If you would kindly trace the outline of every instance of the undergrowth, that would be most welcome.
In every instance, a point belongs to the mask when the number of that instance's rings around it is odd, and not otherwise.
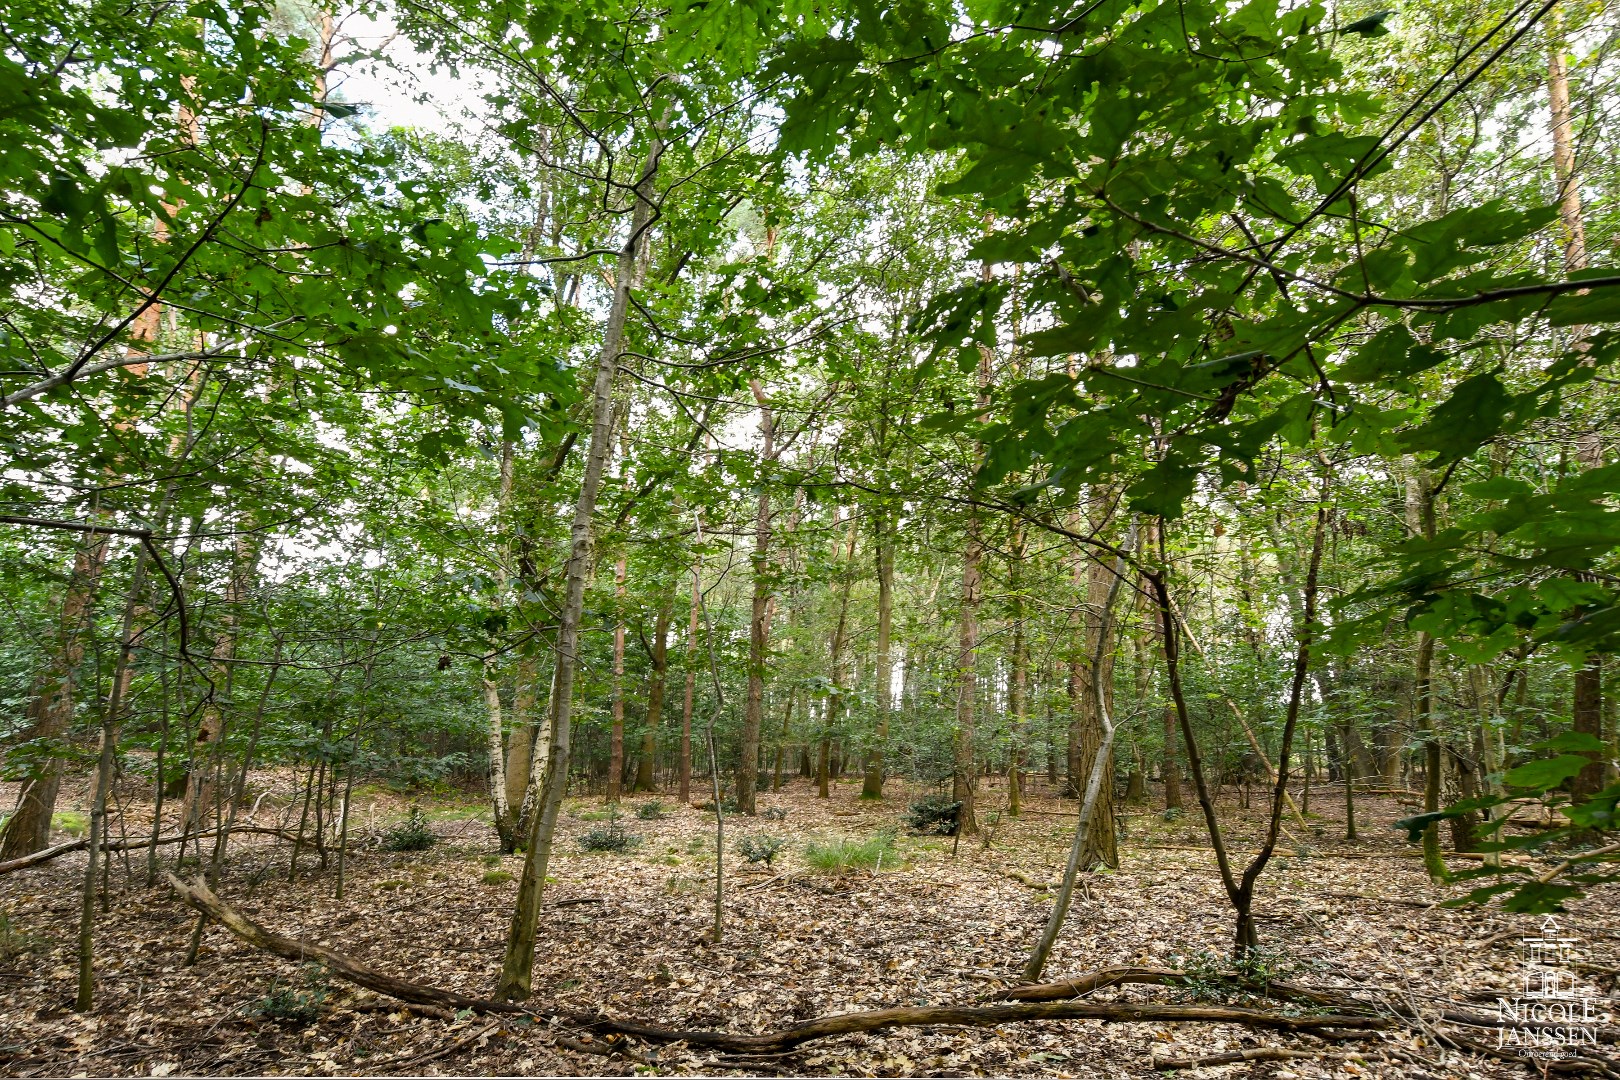
[[[884,865],[895,866],[900,861],[895,848],[895,832],[886,829],[865,840],[838,838],[810,842],[804,848],[804,859],[813,870],[824,873],[841,873],[859,870],[877,871]]]

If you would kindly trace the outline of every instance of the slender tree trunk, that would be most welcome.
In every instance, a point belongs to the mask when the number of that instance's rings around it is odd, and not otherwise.
[[[571,745],[571,710],[578,655],[585,586],[590,569],[593,533],[592,521],[612,438],[613,392],[630,304],[630,298],[652,214],[652,184],[663,148],[661,138],[655,137],[637,184],[629,234],[618,256],[613,295],[592,386],[592,426],[581,485],[571,526],[571,541],[558,634],[551,718],[551,736],[540,803],[533,821],[496,996],[502,1000],[519,1000],[529,997],[540,903],[559,810],[567,784]]]
[[[615,623],[612,668],[610,746],[610,755],[605,797],[608,803],[620,802],[624,767],[624,731],[625,711],[624,688],[626,629],[624,610],[626,595],[627,556],[621,552],[615,568],[615,599],[619,609]]]
[[[140,546],[134,553],[135,562],[123,615],[118,654],[112,681],[112,691],[102,717],[98,763],[92,794],[86,866],[81,901],[76,1010],[87,1013],[93,1006],[94,976],[93,964],[95,879],[102,854],[100,848],[105,843],[107,806],[116,763],[117,734],[126,700],[124,695],[129,685],[125,675],[130,669],[138,637],[135,626],[146,578],[146,550]],[[166,514],[166,505],[158,515],[160,519]]]
[[[1556,182],[1566,275],[1588,268],[1581,184],[1575,154],[1571,92],[1562,9],[1554,7],[1550,14],[1548,34],[1548,83],[1552,144],[1552,162]],[[1602,658],[1594,655],[1574,673],[1572,697],[1572,731],[1603,740]],[[1589,753],[1592,761],[1570,781],[1571,798],[1577,802],[1591,797],[1604,786],[1602,753]],[[1587,432],[1576,438],[1576,458],[1583,471],[1603,465],[1602,439],[1597,432]],[[1587,326],[1570,327],[1570,348],[1580,352],[1587,352]]]
[[[655,790],[655,766],[657,751],[657,732],[662,719],[666,690],[668,659],[668,633],[673,611],[674,593],[672,588],[656,614],[651,652],[651,665],[645,726],[638,758],[635,791],[650,792]]]
[[[977,616],[981,593],[981,567],[982,555],[981,526],[976,514],[971,514],[962,559],[962,592],[959,611],[959,643],[957,655],[957,686],[956,723],[953,746],[953,801],[960,803],[959,834],[974,835],[978,830],[975,812],[975,738],[977,638]]]
[[[1091,756],[1090,769],[1081,796],[1077,822],[1062,882],[1044,930],[1023,970],[1022,977],[1025,983],[1038,982],[1067,915],[1078,873],[1084,868],[1084,858],[1093,832],[1091,820],[1101,809],[1102,790],[1112,782],[1104,773],[1109,766],[1116,728],[1112,718],[1111,694],[1107,692],[1108,681],[1103,677],[1103,666],[1111,666],[1112,647],[1111,636],[1112,611],[1127,569],[1126,557],[1120,556],[1116,562],[1109,589],[1099,600],[1099,606],[1095,612],[1091,676],[1085,681],[1097,698],[1092,707],[1099,734],[1097,749]]]
[[[751,608],[747,691],[735,796],[740,813],[756,815],[756,792],[760,737],[763,721],[765,668],[769,631],[769,603],[772,591],[772,571],[769,560],[771,519],[769,487],[761,477],[756,514],[753,558],[753,592]],[[750,380],[750,387],[760,410],[761,461],[766,467],[776,459],[774,421],[770,405],[758,380]]]
[[[875,744],[867,756],[862,795],[863,799],[882,799],[884,784],[884,756],[892,708],[893,659],[891,646],[893,607],[894,552],[891,517],[886,509],[880,508],[874,513],[874,540],[878,591],[875,692],[876,711]]]
[[[690,803],[692,767],[691,735],[696,683],[701,604],[701,577],[699,561],[694,558],[691,572],[692,580],[689,629],[686,652],[686,668],[677,776],[679,801],[684,805]]]
[[[537,734],[537,666],[534,656],[524,653],[517,658],[511,725],[506,744],[505,788],[508,812],[522,807],[526,799],[532,775],[533,757]],[[520,813],[516,831],[521,835],[525,820]]]
[[[1027,714],[1028,653],[1023,586],[1023,565],[1026,551],[1025,536],[1021,526],[1015,523],[1009,548],[1009,585],[1012,627],[1011,661],[1008,682],[1008,709],[1011,725],[1008,765],[1008,813],[1016,818],[1022,811],[1022,788],[1020,772]]]
[[[201,710],[193,748],[182,817],[184,829],[191,830],[201,828],[204,816],[215,801],[215,792],[210,777],[213,766],[217,763],[225,735],[226,716],[219,689],[230,687],[242,611],[257,575],[261,543],[252,513],[241,513],[237,520],[238,534],[233,545],[231,574],[222,600],[224,611],[212,652],[210,666],[213,685]]]
[[[1088,870],[1100,865],[1119,866],[1114,811],[1112,736],[1106,733],[1113,710],[1114,651],[1101,635],[1109,618],[1108,606],[1117,592],[1115,575],[1100,557],[1084,559],[1087,602],[1084,614],[1084,645],[1089,654],[1088,663],[1071,673],[1071,704],[1079,735],[1077,779],[1084,776],[1086,785],[1099,769],[1102,780],[1080,853],[1080,867]],[[1104,527],[1113,501],[1105,490],[1094,488],[1091,494],[1091,528],[1095,533]],[[1076,682],[1081,693],[1073,695]],[[1097,759],[1099,753],[1105,758],[1099,765]]]
[[[499,687],[491,664],[485,670],[482,685],[487,717],[487,748],[488,758],[487,779],[493,812],[494,824],[502,854],[511,854],[517,850],[519,842],[508,800],[508,780],[505,769],[504,754],[504,719]]]

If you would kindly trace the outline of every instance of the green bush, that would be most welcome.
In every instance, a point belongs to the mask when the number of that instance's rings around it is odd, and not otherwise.
[[[779,837],[762,834],[753,834],[740,837],[735,846],[736,851],[750,864],[763,862],[768,868],[772,866],[774,858],[786,847],[786,841]]]
[[[385,850],[397,852],[414,852],[427,850],[437,842],[437,837],[428,826],[426,817],[420,807],[412,805],[406,820],[385,833],[382,838],[382,845]]]
[[[815,870],[826,873],[840,873],[861,870],[877,871],[883,864],[893,865],[898,862],[892,832],[886,830],[864,841],[841,838],[811,842],[805,846],[805,861]]]
[[[667,817],[666,808],[661,801],[654,800],[639,804],[636,811],[636,816],[642,820],[659,820]]]
[[[598,852],[627,853],[640,845],[641,838],[626,831],[615,813],[606,826],[594,828],[582,834],[578,840],[582,849],[588,852]]]
[[[483,884],[492,886],[506,883],[513,880],[513,874],[505,870],[492,870],[483,874],[481,879]]]
[[[912,802],[903,817],[904,824],[922,835],[954,836],[959,827],[962,804],[942,795],[932,795]]]
[[[321,1006],[330,994],[330,985],[325,966],[318,964],[306,964],[303,970],[303,990],[273,983],[266,996],[253,1004],[247,1011],[268,1020],[303,1025],[313,1023],[319,1018]]]

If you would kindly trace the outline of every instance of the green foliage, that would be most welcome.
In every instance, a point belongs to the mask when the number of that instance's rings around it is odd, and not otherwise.
[[[923,835],[954,836],[959,829],[961,803],[942,795],[930,795],[911,803],[901,820],[907,827]]]
[[[750,864],[764,862],[768,868],[773,865],[774,858],[786,847],[786,841],[782,838],[765,834],[749,834],[738,838],[734,849]]]
[[[1194,954],[1172,956],[1172,965],[1182,973],[1174,982],[1186,990],[1194,1001],[1214,1003],[1245,1003],[1262,994],[1271,982],[1291,978],[1306,967],[1282,947],[1249,949],[1235,958],[1202,950]]]
[[[668,816],[663,802],[656,800],[641,802],[637,807],[636,816],[642,820],[661,820]]]
[[[426,816],[420,806],[412,805],[406,819],[383,834],[381,844],[384,850],[396,852],[423,852],[437,843],[438,838],[429,826]]]
[[[483,884],[492,886],[504,884],[514,880],[514,876],[511,872],[504,870],[489,870],[480,877]]]
[[[582,850],[589,852],[600,852],[626,854],[636,849],[641,844],[641,837],[630,833],[625,829],[620,818],[617,805],[613,804],[609,807],[612,812],[607,825],[596,827],[586,831],[579,836],[578,842]]]
[[[842,837],[808,842],[804,849],[804,861],[814,870],[822,873],[837,874],[859,871],[877,872],[884,864],[894,868],[899,861],[895,847],[895,835],[890,831],[883,831],[865,840],[855,840]]]
[[[322,1006],[330,994],[331,987],[328,973],[324,965],[313,963],[302,966],[300,986],[288,986],[274,980],[268,993],[249,1007],[249,1012],[266,1020],[301,1026],[312,1024],[319,1019]]]

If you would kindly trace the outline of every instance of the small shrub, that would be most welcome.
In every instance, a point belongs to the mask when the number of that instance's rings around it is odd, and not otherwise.
[[[321,1006],[329,995],[330,985],[325,966],[318,964],[306,964],[303,970],[303,990],[273,983],[268,994],[250,1007],[248,1011],[267,1020],[303,1025],[315,1022],[319,1017]]]
[[[762,811],[760,815],[764,820],[771,821],[785,821],[788,816],[789,810],[785,807],[769,807]]]
[[[481,879],[483,884],[492,886],[504,884],[513,880],[513,874],[505,870],[492,870],[483,874]]]
[[[720,804],[721,815],[735,814],[738,812],[738,804],[735,798],[727,796],[723,798]],[[715,802],[711,799],[697,805],[698,809],[707,812],[713,812],[715,808]]]
[[[667,816],[666,808],[661,801],[654,800],[639,804],[636,811],[636,816],[642,820],[660,820]]]
[[[1167,822],[1175,822],[1181,819],[1184,813],[1181,807],[1167,807],[1160,815],[1161,819]]]
[[[922,798],[910,804],[903,818],[904,823],[910,828],[923,835],[954,836],[959,827],[962,804],[942,795],[935,795]]]
[[[588,852],[597,852],[628,853],[640,844],[641,838],[624,830],[616,812],[609,817],[608,825],[591,829],[581,835],[578,841],[582,849]]]
[[[815,870],[826,873],[842,873],[860,870],[876,871],[884,864],[892,865],[898,861],[895,850],[893,833],[885,831],[862,842],[843,838],[812,842],[806,845],[804,853],[806,862]]]
[[[763,834],[741,836],[736,843],[736,851],[750,864],[764,863],[768,868],[772,867],[774,858],[785,848],[786,842],[782,838]]]
[[[483,855],[481,859],[482,863],[487,867],[494,868],[500,867],[502,862],[502,855],[492,853]]]
[[[383,834],[382,845],[385,850],[396,852],[416,852],[426,850],[434,845],[438,839],[428,826],[426,817],[419,806],[412,806],[406,820]]]

